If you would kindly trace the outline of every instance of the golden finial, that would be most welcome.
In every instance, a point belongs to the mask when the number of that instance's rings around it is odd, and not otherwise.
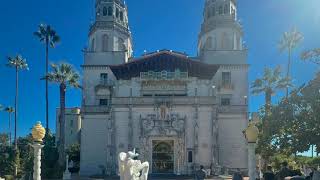
[[[258,138],[259,133],[259,129],[255,126],[255,123],[249,123],[248,127],[247,128],[244,132],[246,138],[249,144],[250,143],[256,143]]]
[[[41,122],[37,122],[35,126],[33,127],[32,132],[32,136],[35,142],[42,142],[42,141],[45,136],[46,131],[44,127],[41,124]]]

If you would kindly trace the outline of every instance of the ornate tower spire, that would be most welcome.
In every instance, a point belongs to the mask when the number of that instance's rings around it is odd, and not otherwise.
[[[95,16],[95,21],[90,28],[89,33],[89,41],[88,46],[87,53],[95,54],[95,57],[99,55],[99,59],[93,59],[95,58],[86,59],[92,63],[98,64],[94,61],[100,61],[99,64],[120,64],[128,61],[132,54],[132,39],[128,21],[128,14],[127,7],[123,0],[96,0],[95,7],[96,11]],[[104,61],[100,62],[103,57]],[[122,55],[124,55],[123,59],[121,59]]]
[[[242,28],[237,19],[237,0],[206,0],[205,4],[204,15],[204,20],[201,27],[201,31],[199,35],[198,50],[199,56],[206,56],[208,53],[212,55],[213,52],[224,51],[243,51],[242,42],[243,33]]]

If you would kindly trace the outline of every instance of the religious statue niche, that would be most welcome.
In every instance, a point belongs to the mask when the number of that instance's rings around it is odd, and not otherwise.
[[[165,105],[161,105],[160,108],[160,119],[163,120],[167,119],[168,107]]]

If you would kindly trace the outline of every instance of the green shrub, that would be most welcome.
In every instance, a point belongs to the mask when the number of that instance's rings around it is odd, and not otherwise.
[[[5,180],[14,180],[14,176],[10,175],[6,175],[4,176]]]

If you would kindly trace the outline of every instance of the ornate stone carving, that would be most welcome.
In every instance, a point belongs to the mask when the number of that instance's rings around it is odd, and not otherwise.
[[[147,162],[141,163],[141,161],[139,160],[133,160],[140,155],[135,152],[135,148],[132,153],[130,150],[128,153],[121,152],[118,159],[119,167],[120,180],[147,180],[148,176],[149,168],[149,163]]]
[[[154,114],[148,114],[148,115],[144,117],[140,116],[141,126],[141,136],[144,137],[148,135],[153,135],[168,136],[177,135],[180,137],[183,133],[184,135],[186,117],[182,117],[178,114],[176,114],[172,113],[165,116],[165,113],[162,109],[160,115]]]

